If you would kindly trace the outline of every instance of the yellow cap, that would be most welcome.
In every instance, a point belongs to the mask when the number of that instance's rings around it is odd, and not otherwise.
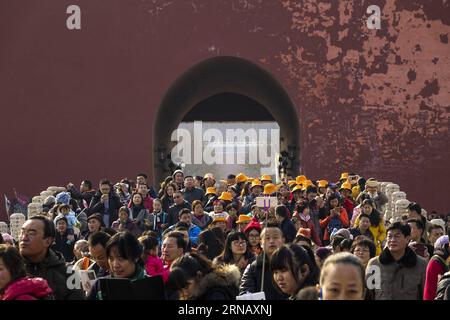
[[[303,181],[307,180],[306,176],[304,175],[300,175],[296,177],[296,183],[298,184],[302,184]]]
[[[318,187],[321,188],[326,188],[328,185],[328,181],[326,180],[319,180],[318,183]]]
[[[289,180],[288,182],[288,186],[291,187],[297,184],[296,181],[297,180]]]
[[[212,194],[216,194],[216,189],[213,187],[208,187],[206,191],[206,195]]]
[[[296,185],[292,191],[292,193],[296,192],[297,191],[302,191],[302,186],[300,185]]]
[[[241,173],[239,173],[236,177],[235,179],[236,183],[240,183],[248,181],[247,180],[247,176],[246,178],[245,174]]]
[[[224,192],[222,192],[222,193],[218,199],[220,200],[231,201],[232,201],[233,197],[232,197],[231,193],[230,193],[226,191]]]
[[[343,190],[343,189],[352,191],[351,183],[347,181],[342,184],[340,189],[338,190]]]
[[[251,222],[252,220],[253,219],[249,216],[244,214],[241,214],[236,222],[238,224],[242,223]]]
[[[263,181],[268,181],[272,182],[271,176],[269,175],[262,175],[260,180]]]
[[[269,195],[275,192],[276,192],[276,186],[274,184],[270,183],[269,183],[264,186],[264,190],[263,194],[265,195]]]
[[[310,180],[305,180],[302,184],[302,189],[303,191],[307,189],[307,187],[313,185],[312,181]]]
[[[348,178],[349,173],[348,172],[344,172],[343,174],[342,172],[339,180],[347,180]]]
[[[252,189],[252,188],[257,186],[262,187],[262,185],[259,179],[254,179],[253,181],[250,189]]]

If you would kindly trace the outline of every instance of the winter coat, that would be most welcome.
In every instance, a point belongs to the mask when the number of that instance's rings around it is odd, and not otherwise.
[[[90,290],[87,295],[86,300],[103,300],[102,295],[99,278],[97,280]],[[137,264],[136,263],[136,268],[135,272],[129,279],[132,281],[143,279],[147,276],[146,272],[144,268]],[[113,276],[109,275],[107,276],[101,278],[113,278]]]
[[[148,220],[150,217],[149,210],[144,207],[140,206],[142,207],[136,207],[138,208],[132,207],[130,209],[130,219],[133,220],[137,227],[139,228],[141,233],[145,231],[146,229],[145,221],[143,220]],[[137,210],[132,210],[135,209]]]
[[[119,198],[115,193],[109,192],[108,209],[106,209],[104,204],[100,201],[102,194],[98,191],[92,199],[88,209],[87,210],[88,215],[95,213],[100,213],[103,217],[108,214],[109,218],[109,223],[106,227],[110,227],[113,222],[118,219],[118,211],[122,205]]]
[[[239,293],[240,272],[238,267],[234,265],[219,265],[213,269],[213,271],[207,274],[199,280],[198,284],[195,288],[191,298],[194,300],[235,300]]]
[[[53,300],[52,289],[48,285],[47,280],[40,278],[31,278],[23,277],[16,280],[8,285],[5,289],[3,295],[0,295],[0,300],[45,300]]]
[[[345,208],[348,215],[348,218],[351,220],[353,212],[355,205],[352,199],[346,198],[344,198],[343,205],[344,209]]]
[[[216,195],[213,196],[207,200],[205,206],[204,205],[204,210],[205,212],[209,212],[214,210],[214,204],[213,206],[214,201],[218,200],[218,196]],[[205,198],[206,200],[206,197]]]
[[[82,210],[88,207],[96,193],[96,191],[95,190],[91,190],[82,192],[78,191],[73,185],[68,191],[70,194],[72,199],[75,199],[78,205],[78,207]]]
[[[386,230],[384,221],[381,217],[379,224],[375,226],[370,225],[369,229],[373,236],[374,243],[376,246],[376,255],[380,254],[382,250],[382,243],[385,239],[386,237]],[[356,219],[355,224],[357,227],[359,224],[359,215]]]
[[[143,200],[143,202],[144,208],[148,210],[148,212],[153,212],[153,198],[149,196],[146,196]],[[132,209],[133,203],[132,199],[131,199],[128,204],[128,208]]]
[[[318,204],[315,204],[311,206],[310,211],[310,216],[312,221],[314,225],[314,229],[320,241],[321,242],[322,242],[323,236],[321,231],[320,222],[320,208],[316,205]]]
[[[298,218],[300,222],[301,228],[309,228],[311,232],[311,239],[317,246],[321,247],[322,245],[322,243],[320,239],[318,230],[316,230],[314,222],[311,216],[308,221],[306,221],[299,215],[297,215]]]
[[[68,239],[68,235],[67,231],[63,234],[59,234],[61,233],[57,232],[55,238],[53,246],[52,244],[52,249],[61,253],[63,256],[66,262],[70,262],[74,259],[74,255],[73,251],[75,243],[77,240],[76,236],[74,236],[74,240],[70,241]]]
[[[189,204],[192,204],[193,201],[198,200],[202,202],[203,204],[205,195],[203,190],[199,188],[194,188],[188,190],[187,188],[181,190],[181,191],[183,194],[185,200],[188,201]]]
[[[62,254],[49,249],[45,258],[40,263],[33,263],[25,258],[25,264],[28,277],[39,277],[47,280],[48,284],[53,291],[56,300],[84,300],[84,292],[80,289],[69,289],[67,285],[67,280],[70,275],[67,271],[66,264]]]
[[[158,239],[160,239],[162,234],[164,230],[161,226],[168,223],[168,214],[163,211],[157,212],[159,213],[154,212],[149,214],[150,228],[150,230],[155,231],[157,234]]]
[[[295,239],[297,232],[297,231],[291,221],[287,218],[286,218],[281,222],[280,227],[281,229],[285,238],[285,242],[287,243],[291,243]]]
[[[169,274],[166,269],[165,270],[163,264],[162,259],[156,256],[149,255],[145,264],[145,268],[147,275],[152,276],[161,275],[163,278],[164,283],[166,283],[168,279]]]
[[[358,228],[352,228],[349,230],[354,239],[359,236],[365,236],[373,241],[373,235],[371,231],[368,228],[364,234],[362,234],[360,229]]]
[[[263,262],[263,253],[257,257],[255,261],[248,265],[243,274],[240,285],[239,294],[242,295],[248,293],[254,293],[262,291],[261,290],[262,270]],[[269,265],[269,257],[266,256],[265,264],[264,277],[264,285],[263,290],[265,294],[267,300],[286,300],[288,296],[276,289],[273,283],[272,278],[272,272]]]
[[[142,234],[142,230],[132,221],[129,219],[124,223],[122,223],[119,218],[118,220],[114,221],[112,224],[111,228],[117,231],[117,232],[128,231],[132,234],[137,238],[138,237]]]
[[[373,267],[378,267],[381,274],[380,289],[374,289],[374,296],[375,300],[422,300],[426,274],[427,262],[424,258],[416,255],[413,250],[407,247],[404,255],[399,261],[395,261],[388,248],[383,250],[380,256],[372,258],[368,263],[366,270],[366,278],[370,281],[371,277],[377,276],[377,273],[373,274]]]
[[[204,212],[202,216],[200,217],[197,216],[193,214],[192,217],[192,223],[193,223],[199,227],[202,230],[206,229],[212,221],[213,220],[211,217],[211,216]]]
[[[447,272],[449,268],[448,267],[445,260],[439,255],[434,255],[430,260],[427,266],[426,272],[426,276],[424,292],[424,300],[434,300],[436,297],[438,283],[443,274]]]
[[[450,272],[446,272],[440,280],[437,287],[437,292],[435,300],[450,300]]]
[[[242,215],[243,214],[248,214],[250,211],[251,213],[251,208],[255,203],[255,199],[258,197],[251,194],[249,195],[248,195],[244,198],[243,203],[241,210]]]
[[[320,225],[324,230],[324,235],[323,239],[325,240],[329,240],[330,238],[329,223],[338,218],[336,217],[331,218],[331,215],[327,215],[325,218],[320,220]],[[344,228],[348,228],[349,226],[349,220],[345,208],[341,208],[341,210],[338,219],[339,217],[341,227],[336,229]]]
[[[168,212],[170,207],[174,204],[174,199],[171,197],[165,197],[161,199],[162,206],[162,210],[165,212]]]
[[[179,221],[179,213],[182,209],[186,208],[190,210],[192,208],[191,207],[187,201],[185,199],[181,205],[174,204],[169,208],[168,215],[168,222],[169,226],[171,226],[175,224]]]

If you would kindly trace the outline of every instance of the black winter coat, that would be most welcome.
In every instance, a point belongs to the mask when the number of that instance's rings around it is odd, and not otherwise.
[[[261,291],[262,270],[263,262],[263,253],[258,256],[254,262],[247,266],[242,277],[239,292],[240,295],[248,293],[255,293]],[[288,296],[277,289],[274,285],[272,281],[272,272],[269,266],[269,259],[266,255],[266,262],[264,274],[264,285],[263,290],[265,294],[266,300],[287,300]]]

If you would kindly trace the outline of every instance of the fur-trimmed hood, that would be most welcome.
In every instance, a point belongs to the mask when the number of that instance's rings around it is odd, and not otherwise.
[[[415,252],[411,249],[407,246],[404,255],[397,263],[405,267],[410,268],[414,267],[416,265],[417,261],[417,256]],[[379,257],[379,259],[380,263],[385,265],[388,264],[394,263],[395,261],[389,250],[390,249],[385,248],[382,252]]]
[[[223,300],[234,299],[238,295],[241,276],[239,268],[235,265],[226,264],[226,265],[217,265],[212,272],[201,278],[198,285],[192,295],[195,299],[204,300]]]

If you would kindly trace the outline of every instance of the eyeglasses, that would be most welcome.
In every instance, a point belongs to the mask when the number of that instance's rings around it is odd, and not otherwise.
[[[237,246],[240,245],[246,245],[246,241],[244,240],[236,240],[232,241],[232,244]]]
[[[355,253],[360,253],[369,252],[371,251],[367,248],[357,248],[359,249],[355,249],[354,252]]]

